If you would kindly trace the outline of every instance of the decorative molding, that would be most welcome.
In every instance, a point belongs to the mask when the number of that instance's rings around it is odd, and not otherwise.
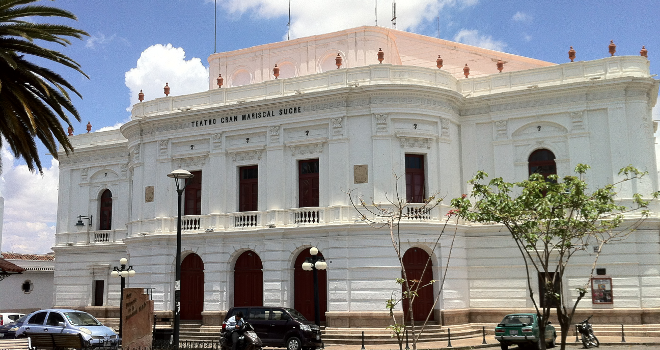
[[[129,168],[129,164],[125,163],[126,164],[121,164],[120,169],[123,178],[124,176],[124,179],[127,175],[128,170]]]
[[[571,131],[576,132],[580,132],[585,130],[584,121],[584,115],[583,111],[578,111],[580,112],[572,112],[570,113],[571,123]]]
[[[85,182],[88,180],[88,174],[89,168],[85,168],[81,169],[81,179],[84,183]]]
[[[169,143],[169,139],[167,140],[160,140],[158,144],[159,144],[159,155],[165,157],[167,156]]]
[[[220,150],[222,147],[222,133],[216,133],[214,134],[213,134],[211,139],[212,145],[212,149],[215,150]]]
[[[333,136],[338,137],[339,137],[343,136],[344,132],[344,128],[343,124],[344,118],[342,117],[331,118],[332,132]]]
[[[375,119],[376,123],[376,134],[384,134],[388,132],[388,115],[386,114],[374,114]]]
[[[280,127],[279,125],[277,126],[271,126],[269,127],[270,143],[272,144],[279,143],[280,137]]]
[[[206,163],[208,156],[204,155],[200,156],[181,158],[175,158],[171,160],[174,166],[174,169],[201,169]]]
[[[557,136],[565,136],[568,132],[566,128],[559,124],[554,123],[545,121],[538,121],[529,123],[519,128],[512,134],[512,138],[516,139],[527,138],[539,138]]]
[[[300,155],[313,155],[323,153],[324,143],[315,143],[313,144],[292,145],[288,147],[290,148],[293,156]]]
[[[451,121],[447,118],[440,118],[441,126],[441,137],[445,138],[449,138],[450,136],[450,129]]]
[[[420,137],[402,136],[398,136],[400,142],[401,148],[411,148],[426,149],[430,149],[433,139],[429,137]]]
[[[140,161],[140,144],[133,146],[129,149],[130,158],[133,163],[139,163]]]
[[[255,151],[250,151],[230,152],[229,154],[232,159],[232,161],[236,162],[257,161],[261,159],[262,157],[263,150],[253,150]]]
[[[500,140],[509,138],[508,137],[507,128],[507,120],[500,120],[495,122],[496,135],[496,139]]]

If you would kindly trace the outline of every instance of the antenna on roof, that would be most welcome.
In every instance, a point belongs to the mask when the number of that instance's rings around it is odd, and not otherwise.
[[[377,13],[378,15],[377,8],[377,0],[375,0],[375,26],[378,26],[378,24],[377,17],[378,19]]]
[[[396,29],[396,21],[397,17],[396,16],[396,2],[395,0],[393,1],[392,10],[392,23],[393,29]]]
[[[287,28],[288,26],[287,36],[287,40],[291,39],[290,38],[290,33],[291,15],[291,0],[289,0],[289,6],[288,19]]]
[[[214,53],[218,52],[217,51],[217,0],[215,0],[214,7]]]

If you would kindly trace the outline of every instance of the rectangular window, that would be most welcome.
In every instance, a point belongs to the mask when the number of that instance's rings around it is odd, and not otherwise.
[[[425,160],[423,155],[405,154],[405,161],[406,185],[406,200],[410,203],[423,203],[425,198],[425,171],[424,166]]]
[[[92,306],[103,306],[104,292],[104,280],[94,280],[93,289],[93,302]]]
[[[319,207],[319,159],[312,159],[310,160],[303,160],[299,161],[299,207]]]
[[[239,212],[252,211],[258,211],[258,166],[245,166],[239,168]]]
[[[185,189],[184,198],[184,215],[201,215],[201,205],[202,183],[202,171],[195,171],[191,172],[194,176],[192,179],[186,180],[189,181]]]

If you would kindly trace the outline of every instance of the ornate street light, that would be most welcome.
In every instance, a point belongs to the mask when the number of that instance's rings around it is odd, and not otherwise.
[[[189,181],[187,181],[195,176],[188,171],[183,169],[177,169],[168,174],[167,176],[175,179],[176,189],[178,197],[177,200],[178,208],[177,231],[177,240],[175,268],[176,272],[175,278],[173,310],[174,317],[173,342],[175,349],[178,349],[179,345],[180,312],[180,301],[181,259],[181,218],[182,206],[181,204],[182,194]]]
[[[313,271],[314,294],[315,320],[316,325],[320,327],[320,309],[319,302],[318,279],[318,275],[317,270],[327,270],[327,264],[323,257],[317,256],[319,250],[315,247],[311,247],[310,250],[311,257],[306,258],[305,262],[302,265],[303,270],[308,271]]]
[[[111,273],[111,277],[121,277],[120,300],[120,312],[119,331],[119,335],[120,339],[122,338],[123,314],[123,291],[125,287],[125,278],[134,276],[136,272],[131,265],[126,268],[127,262],[128,262],[126,258],[120,258],[120,267],[115,266]]]

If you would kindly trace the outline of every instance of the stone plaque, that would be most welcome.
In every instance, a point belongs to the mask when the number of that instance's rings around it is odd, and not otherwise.
[[[368,183],[368,165],[354,165],[354,183],[357,184]]]
[[[145,202],[153,202],[154,200],[154,186],[146,186],[145,189]]]
[[[122,349],[129,350],[148,349],[152,347],[152,334],[154,315],[154,303],[149,299],[149,295],[143,293],[144,288],[125,288],[123,292],[122,319],[123,317],[122,330]]]

